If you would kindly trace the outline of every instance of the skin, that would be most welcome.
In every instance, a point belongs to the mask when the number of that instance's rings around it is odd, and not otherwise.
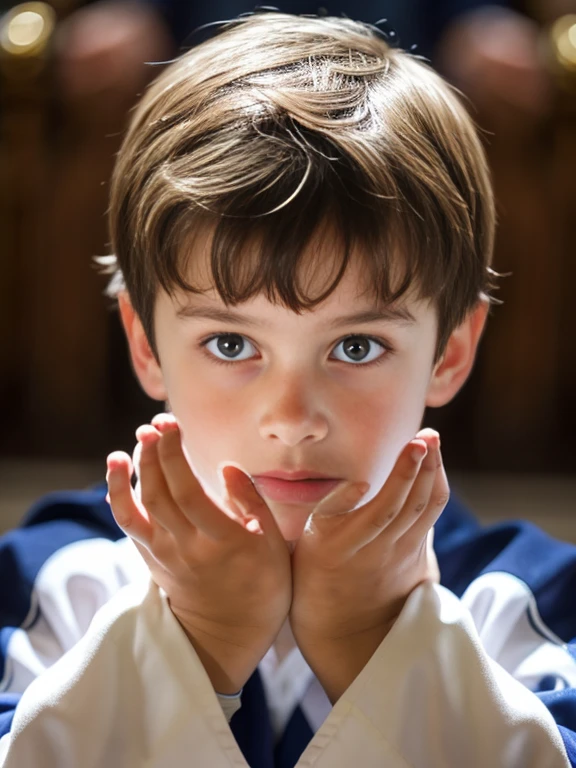
[[[436,308],[411,294],[402,304],[414,319],[408,323],[390,319],[330,328],[335,318],[374,307],[355,261],[336,290],[318,308],[300,315],[258,296],[233,309],[261,322],[256,326],[181,316],[183,305],[227,309],[209,285],[206,251],[199,250],[189,278],[206,286],[203,297],[159,293],[155,308],[156,358],[126,295],[119,300],[135,371],[149,396],[169,401],[173,412],[140,429],[142,499],[138,502],[130,488],[131,460],[124,454],[114,453],[108,458],[110,498],[117,521],[137,544],[156,582],[166,590],[172,609],[198,653],[217,691],[235,693],[246,681],[288,620],[298,646],[334,703],[357,676],[391,628],[409,594],[422,581],[439,579],[431,542],[432,529],[449,496],[441,460],[438,434],[428,430],[418,433],[425,405],[440,406],[454,397],[470,372],[488,308],[481,301],[451,337],[441,360],[434,361],[437,326]],[[277,468],[310,468],[342,480],[334,493],[317,505],[275,502],[261,498],[248,477]],[[235,353],[243,360],[221,365],[216,341],[202,348],[202,341],[215,334],[239,334],[249,343]],[[340,341],[361,334],[380,340],[363,346],[372,365],[351,360]],[[319,288],[325,276],[317,270],[306,275]],[[321,263],[329,264],[329,245]]]

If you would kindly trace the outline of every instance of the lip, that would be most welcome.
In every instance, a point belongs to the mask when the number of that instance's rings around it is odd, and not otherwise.
[[[338,479],[322,477],[318,478],[310,478],[310,474],[306,479],[285,479],[268,475],[253,476],[254,484],[261,495],[272,501],[296,504],[310,504],[317,503],[334,489],[342,481]]]
[[[335,480],[339,479],[311,470],[302,470],[294,471],[274,470],[258,474],[254,476],[254,479],[259,478],[273,478],[290,481],[295,481],[311,479],[328,480]]]

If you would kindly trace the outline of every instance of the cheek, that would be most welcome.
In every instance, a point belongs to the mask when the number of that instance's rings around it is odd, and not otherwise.
[[[356,399],[356,403],[349,403],[346,407],[347,414],[344,438],[347,444],[347,451],[360,472],[376,492],[383,484],[390,473],[401,450],[414,436],[420,428],[424,411],[425,393],[425,386],[416,382],[410,386],[389,386],[384,389]]]
[[[170,407],[180,426],[188,460],[197,476],[204,486],[216,487],[219,482],[217,472],[218,463],[225,458],[225,446],[230,444],[234,421],[231,417],[235,409],[231,398],[209,386],[197,372],[184,370],[174,367],[164,374]]]
[[[252,457],[247,437],[251,433],[248,415],[249,409],[240,406],[238,395],[214,386],[214,382],[208,383],[191,376],[187,380],[193,382],[192,386],[170,392],[171,396],[170,404],[173,412],[181,426],[185,451],[189,464],[207,494],[218,507],[222,508],[224,491],[218,468],[222,462],[229,461],[239,465],[246,470],[250,469]]]
[[[165,380],[171,409],[181,425],[188,440],[211,443],[212,438],[216,439],[233,420],[232,417],[237,409],[232,394],[226,392],[203,374],[202,365],[197,368],[181,365],[172,368],[165,376]]]
[[[181,425],[185,447],[191,464],[198,475],[212,485],[219,482],[217,474],[217,466],[223,460],[235,458],[233,449],[235,428],[233,419],[230,415],[230,410],[222,403],[196,402],[180,408],[172,406],[175,415]]]

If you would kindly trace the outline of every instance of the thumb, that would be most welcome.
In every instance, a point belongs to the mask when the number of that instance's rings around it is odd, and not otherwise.
[[[250,477],[239,466],[232,464],[228,464],[220,469],[228,497],[232,505],[241,510],[247,527],[252,533],[263,533],[284,540],[272,513]],[[259,529],[255,525],[253,521],[258,521]]]
[[[340,485],[320,502],[314,509],[312,515],[313,519],[338,516],[346,514],[352,511],[360,500],[367,492],[370,486],[368,482],[358,482],[354,483],[345,483]]]

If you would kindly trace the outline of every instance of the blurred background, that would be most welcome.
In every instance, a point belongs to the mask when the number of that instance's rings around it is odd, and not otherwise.
[[[132,450],[135,428],[159,409],[141,393],[131,372],[117,314],[103,294],[106,280],[95,271],[92,257],[109,253],[106,216],[109,177],[131,108],[166,61],[210,34],[209,23],[254,10],[254,5],[227,0],[202,3],[191,0],[58,0],[18,4],[0,0],[0,399],[4,413],[0,439],[0,531],[15,524],[32,501],[48,490],[82,487],[104,479],[106,454],[114,449]],[[494,308],[470,382],[451,405],[427,416],[427,424],[439,429],[452,486],[485,521],[516,517],[531,518],[554,535],[576,541],[576,295],[576,0],[524,0],[486,3],[479,0],[340,0],[322,8],[302,0],[279,5],[282,12],[343,14],[376,24],[391,42],[423,56],[462,91],[483,136],[493,174],[499,218],[494,269],[506,275],[497,294],[504,304]]]

